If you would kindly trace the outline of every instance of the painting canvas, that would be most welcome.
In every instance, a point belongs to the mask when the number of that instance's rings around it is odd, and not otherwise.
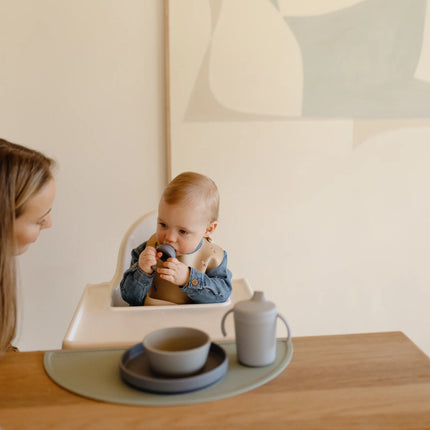
[[[279,121],[297,118],[350,118],[358,121],[356,126],[365,125],[362,120],[382,120],[379,126],[387,127],[387,120],[429,119],[430,115],[430,18],[426,0],[415,0],[408,2],[401,0],[327,0],[323,1],[243,0],[180,0],[168,3],[169,51],[170,61],[169,78],[171,91],[172,119],[184,122],[207,121]]]

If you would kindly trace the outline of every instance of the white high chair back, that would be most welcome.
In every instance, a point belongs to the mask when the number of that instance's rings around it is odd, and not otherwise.
[[[119,285],[123,275],[124,271],[128,269],[131,259],[131,251],[145,241],[149,239],[152,234],[156,232],[157,215],[157,211],[152,211],[137,219],[127,231],[122,241],[118,255],[116,271],[112,280],[113,289],[112,298],[112,306],[130,306],[122,299]]]

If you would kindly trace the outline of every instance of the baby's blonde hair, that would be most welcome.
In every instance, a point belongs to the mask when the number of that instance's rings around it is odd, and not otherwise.
[[[204,203],[208,214],[209,222],[217,221],[219,214],[219,194],[218,189],[214,181],[207,176],[194,172],[183,172],[174,178],[166,187],[162,195],[162,199],[169,204],[176,204],[182,202],[199,202]]]

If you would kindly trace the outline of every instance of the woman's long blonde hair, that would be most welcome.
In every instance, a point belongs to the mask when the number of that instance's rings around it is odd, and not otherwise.
[[[54,161],[37,151],[0,139],[0,354],[7,350],[11,345],[16,333],[17,315],[17,280],[15,258],[14,229],[15,219],[22,214],[29,199],[37,193],[52,177],[52,169],[54,165]]]

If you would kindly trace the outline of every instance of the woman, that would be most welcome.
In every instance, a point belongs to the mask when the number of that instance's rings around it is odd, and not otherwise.
[[[14,348],[10,345],[16,334],[17,308],[17,288],[15,256],[24,253],[28,248],[30,244],[36,241],[42,229],[51,227],[52,223],[50,213],[55,196],[55,183],[52,172],[55,162],[37,151],[0,139],[0,354]]]

